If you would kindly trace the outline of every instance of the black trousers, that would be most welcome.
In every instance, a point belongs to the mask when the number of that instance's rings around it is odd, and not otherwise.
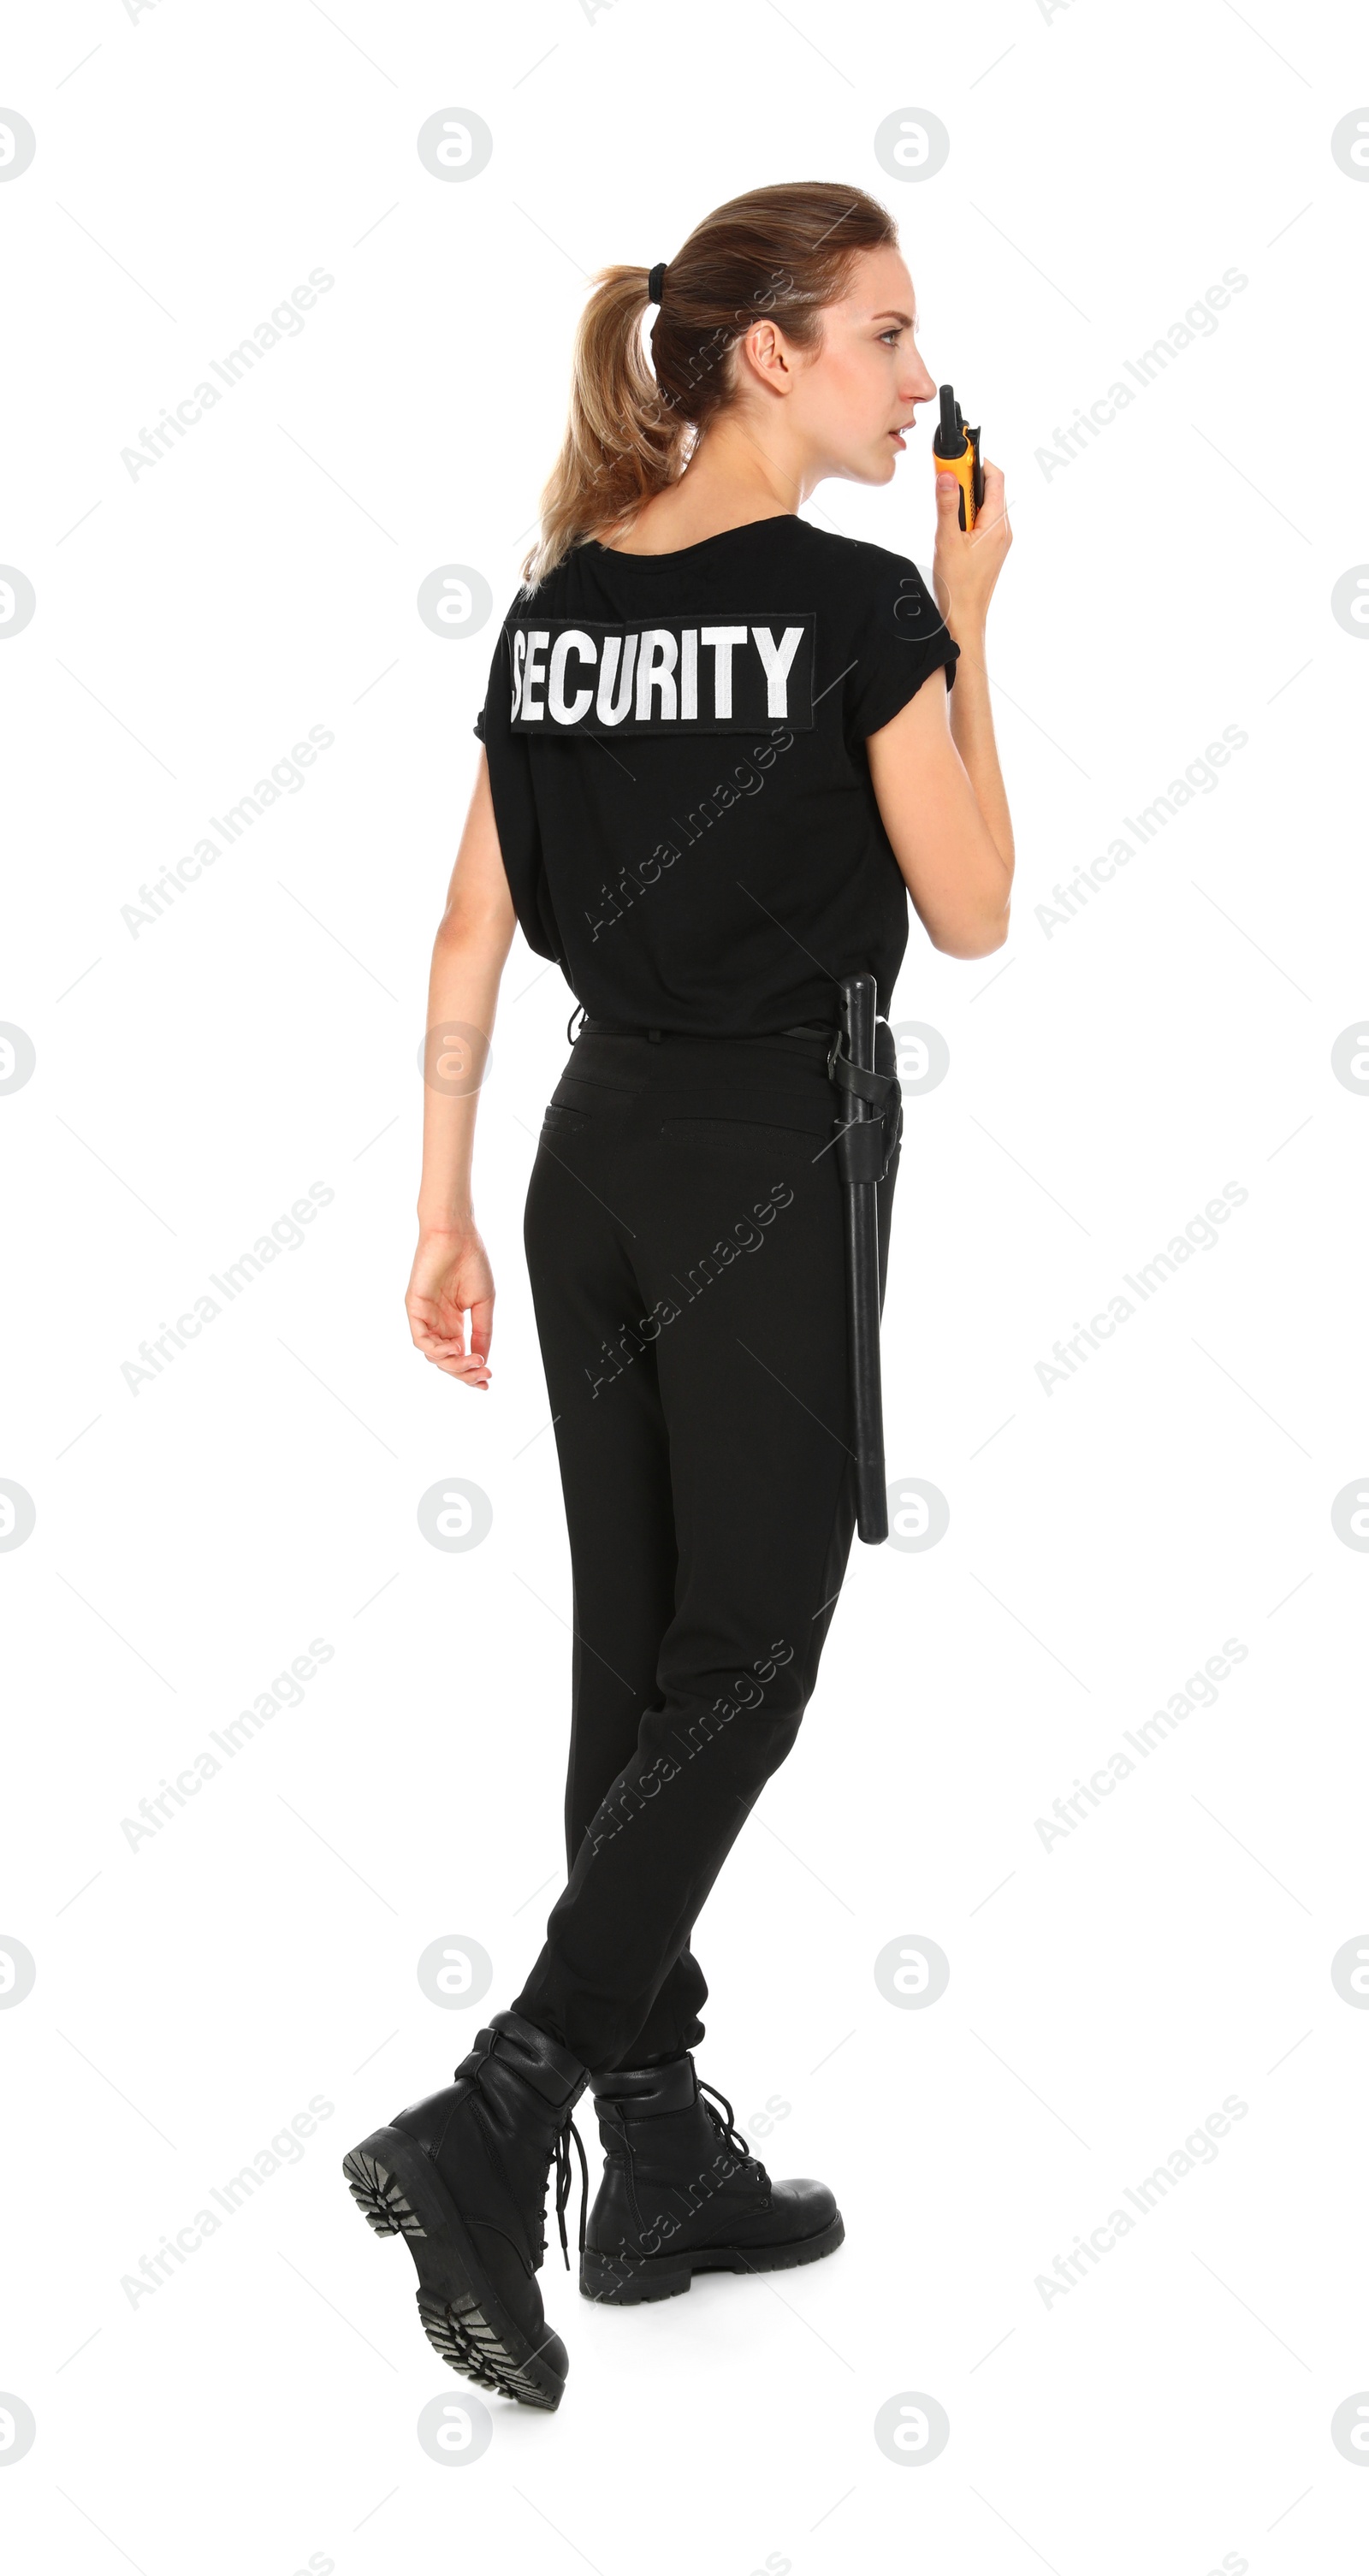
[[[526,1202],[525,1241],[567,1511],[574,1594],[571,1743],[565,1814],[569,1881],[549,1916],[546,1943],[514,2005],[596,2071],[666,2059],[698,2044],[707,1985],[689,1944],[695,1919],[751,1807],[796,1740],[847,1563],[855,1522],[841,1187],[832,1145],[835,1102],[822,1038],[704,1039],[581,1034],[547,1111]],[[879,1188],[881,1298],[898,1155]]]

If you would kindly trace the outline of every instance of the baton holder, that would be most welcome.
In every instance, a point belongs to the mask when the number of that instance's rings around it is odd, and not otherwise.
[[[888,1537],[887,1483],[884,1452],[880,1342],[880,1296],[877,1192],[901,1124],[899,1086],[895,1078],[875,1071],[876,982],[864,973],[840,979],[841,1026],[829,1052],[828,1071],[840,1097],[835,1152],[843,1188],[848,1323],[858,1532],[863,1543],[880,1544]]]

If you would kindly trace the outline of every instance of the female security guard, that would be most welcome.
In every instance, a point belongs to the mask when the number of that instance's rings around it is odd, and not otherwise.
[[[529,2405],[556,2407],[568,2365],[537,2290],[552,2158],[563,2246],[574,2102],[591,2085],[608,2163],[582,2242],[581,2289],[614,2305],[672,2295],[700,2269],[770,2270],[826,2255],[844,2233],[832,2192],[816,2181],[772,2182],[693,2070],[706,1984],[689,1946],[693,1922],[752,1804],[794,1742],[848,1558],[854,1519],[841,1202],[827,1055],[841,976],[870,972],[886,1010],[907,942],[907,894],[938,950],[977,959],[1005,941],[1014,853],[983,663],[986,608],[1010,541],[1001,473],[990,465],[977,527],[959,529],[956,485],[939,477],[934,601],[910,559],[812,526],[796,510],[826,476],[885,484],[932,380],[916,348],[913,291],[888,213],[859,191],[814,183],[760,189],[709,214],[667,267],[605,270],[578,333],[568,435],[543,499],[541,535],[493,656],[476,786],[434,951],[428,1025],[463,1024],[476,1042],[469,1089],[427,1088],[419,1244],[406,1301],[414,1343],[438,1369],[487,1388],[494,1285],[469,1196],[478,1084],[516,919],[533,949],[559,961],[585,1015],[541,1130],[524,1232],[567,1511],[574,1590],[573,1712],[566,1808],[569,1876],[521,1993],[479,2036],[451,2086],[399,2113],[344,2160],[352,2192],[377,2230],[409,2238],[428,2338],[452,2367]],[[882,1290],[898,1148],[891,1121],[878,1194]],[[651,369],[639,328],[652,304]]]

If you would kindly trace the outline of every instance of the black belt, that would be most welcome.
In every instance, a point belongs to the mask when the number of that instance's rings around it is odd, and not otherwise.
[[[701,1033],[669,1031],[583,1015],[572,1037],[572,1030],[577,1014],[573,1012],[567,1030],[568,1040],[572,1043],[582,1035],[625,1035],[645,1038],[652,1042],[659,1042],[667,1035],[695,1035]],[[747,1038],[777,1035],[785,1037],[820,1037],[831,1041],[836,1033],[831,1023],[814,1021],[775,1032],[752,1032],[738,1033]],[[714,1037],[720,1033],[706,1033]]]

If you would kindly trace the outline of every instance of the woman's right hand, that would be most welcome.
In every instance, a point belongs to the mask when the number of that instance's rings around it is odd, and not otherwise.
[[[485,1248],[473,1221],[463,1229],[421,1232],[405,1300],[413,1344],[433,1365],[472,1386],[487,1389],[490,1383],[489,1350],[493,1322],[494,1282]],[[470,1311],[469,1350],[466,1341],[463,1317]]]
[[[1005,501],[1005,480],[1001,469],[984,461],[984,497],[974,530],[964,531],[959,524],[960,488],[954,477],[944,473],[936,477],[937,527],[933,568],[933,586],[939,608],[953,638],[962,642],[982,636],[989,602],[1013,538]]]

